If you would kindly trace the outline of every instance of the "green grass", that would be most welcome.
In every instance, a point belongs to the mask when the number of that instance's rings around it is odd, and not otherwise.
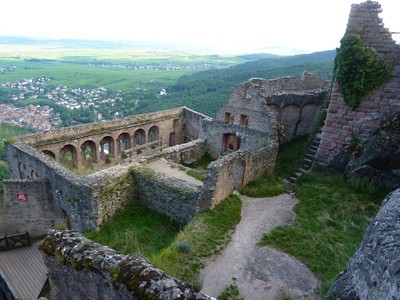
[[[204,181],[206,177],[205,172],[198,171],[193,169],[189,169],[185,172],[189,175],[201,181]]]
[[[303,161],[303,160],[309,140],[309,136],[303,136],[305,137],[298,138],[288,143],[281,146],[279,150],[275,167],[274,174],[279,177],[285,178],[289,178],[296,171]]]
[[[200,213],[189,223],[183,227],[174,222],[168,217],[162,215],[140,205],[134,205],[118,210],[112,219],[104,224],[98,232],[85,232],[86,237],[101,244],[106,245],[124,254],[138,253],[150,260],[154,265],[169,274],[182,280],[188,281],[198,286],[198,274],[203,266],[203,258],[219,253],[228,244],[233,229],[240,220],[241,202],[238,196],[233,195],[226,198],[211,211]]]
[[[134,253],[138,253],[146,257],[158,252],[162,249],[168,246],[178,233],[181,228],[181,226],[166,216],[153,211],[139,204],[137,204],[118,210],[111,220],[105,223],[98,232],[89,232],[85,233],[86,237],[95,241],[101,244],[106,245],[124,254]]]
[[[257,178],[242,188],[241,188],[239,192],[250,197],[270,197],[279,195],[285,192],[285,187],[280,179],[274,175],[270,173],[266,172],[261,177]]]
[[[169,274],[182,280],[190,282],[198,287],[198,276],[200,271],[204,266],[203,258],[218,254],[225,247],[230,240],[232,231],[240,220],[241,204],[240,197],[233,195],[226,198],[211,211],[200,213],[189,223],[185,227],[176,237],[170,245],[159,253],[155,254],[149,258],[154,265]]]
[[[326,170],[316,170],[304,175],[298,181],[296,189],[296,197],[300,198],[300,203],[295,207],[296,221],[300,226],[290,227],[279,226],[263,237],[259,245],[271,245],[297,257],[307,265],[322,282],[325,290],[329,286],[339,273],[346,265],[360,243],[368,225],[376,214],[387,191],[362,181],[354,181],[348,184],[344,181],[341,174]]]
[[[292,141],[280,147],[273,173],[267,171],[261,176],[255,179],[240,190],[242,194],[252,197],[270,197],[285,193],[285,187],[281,179],[290,177],[298,168],[302,162],[305,153],[309,138],[305,136]]]

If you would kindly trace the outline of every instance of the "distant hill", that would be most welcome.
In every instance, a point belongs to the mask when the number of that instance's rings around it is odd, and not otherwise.
[[[140,101],[135,113],[142,113],[175,107],[184,105],[213,117],[222,105],[228,101],[229,95],[235,85],[243,82],[253,77],[258,77],[267,79],[271,79],[284,76],[293,76],[299,79],[304,71],[310,72],[324,79],[328,80],[332,80],[333,64],[336,54],[335,50],[316,52],[316,53],[282,57],[283,56],[272,56],[258,60],[243,63],[224,69],[216,69],[199,72],[181,77],[176,84],[171,85],[166,88],[167,92],[167,96],[161,96],[150,101]]]

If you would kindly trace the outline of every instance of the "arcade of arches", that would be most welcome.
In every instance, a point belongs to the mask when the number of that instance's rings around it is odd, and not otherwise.
[[[112,160],[121,160],[125,158],[159,148],[167,147],[172,145],[164,145],[163,140],[160,136],[160,130],[158,126],[152,126],[147,131],[141,127],[132,132],[124,131],[115,135],[110,132],[99,137],[88,137],[72,140],[67,144],[53,144],[41,150],[45,154],[49,156],[63,165],[70,168],[74,168],[87,167],[91,165],[99,165],[108,163]]]

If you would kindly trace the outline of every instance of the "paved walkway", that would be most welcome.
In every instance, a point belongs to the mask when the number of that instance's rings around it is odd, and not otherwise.
[[[278,225],[293,224],[295,216],[293,209],[298,200],[286,194],[275,197],[265,198],[250,198],[242,195],[242,218],[236,229],[231,241],[219,256],[213,257],[206,262],[206,267],[202,270],[200,278],[203,283],[202,292],[217,297],[230,284],[236,283],[242,297],[246,300],[262,300],[275,299],[280,296],[290,295],[292,299],[319,299],[315,292],[319,286],[319,282],[309,269],[305,265],[288,255],[270,247],[260,247],[256,245],[261,239],[262,235]]]

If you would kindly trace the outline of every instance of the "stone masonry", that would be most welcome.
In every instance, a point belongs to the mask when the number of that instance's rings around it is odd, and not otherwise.
[[[379,54],[394,63],[394,68],[395,76],[388,82],[383,85],[372,94],[369,99],[364,99],[354,111],[347,107],[344,101],[337,82],[333,84],[329,105],[319,148],[316,159],[319,164],[324,165],[329,164],[336,154],[340,152],[346,144],[350,143],[354,137],[363,140],[367,140],[380,125],[383,118],[391,116],[400,111],[400,47],[396,45],[389,32],[384,26],[381,19],[378,15],[381,11],[381,5],[373,1],[369,1],[359,4],[353,4],[349,18],[346,33],[356,33],[363,37],[365,42],[374,47]]]
[[[52,231],[41,243],[40,248],[44,253],[45,262],[48,269],[51,288],[50,299],[58,300],[77,299],[134,299],[156,299],[173,300],[177,299],[206,300],[215,298],[196,292],[192,286],[168,275],[151,265],[147,260],[136,254],[125,255],[119,254],[114,250],[90,241],[76,231]]]

